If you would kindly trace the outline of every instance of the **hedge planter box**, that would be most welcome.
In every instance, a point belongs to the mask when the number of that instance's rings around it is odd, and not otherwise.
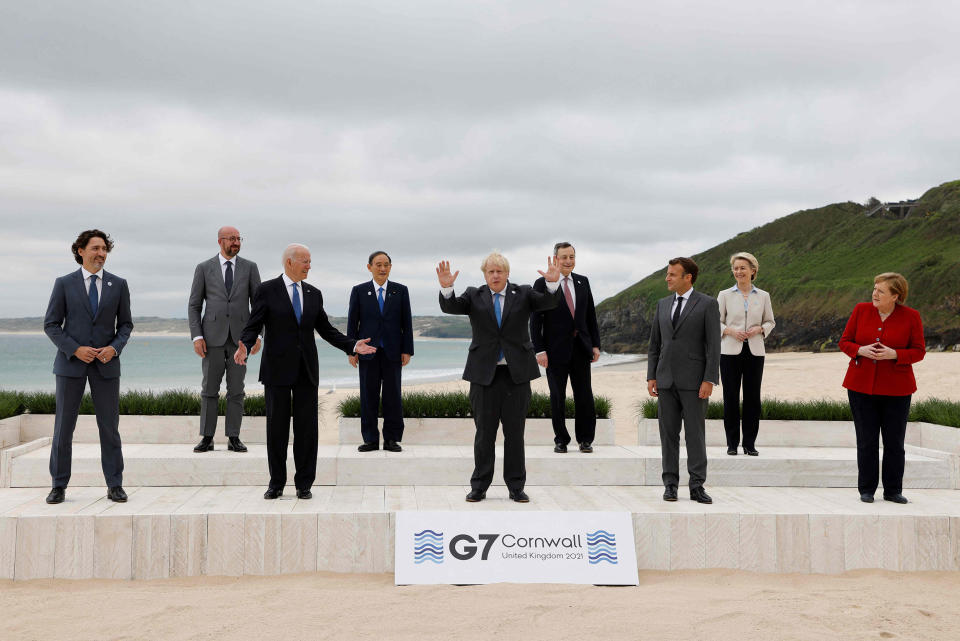
[[[473,445],[476,430],[473,418],[405,418],[402,444],[447,445]],[[528,419],[526,419],[524,441],[526,445],[547,445],[555,442],[551,419]],[[360,418],[341,418],[339,420],[339,443],[344,444],[361,444]],[[593,443],[597,445],[613,445],[615,441],[615,424],[613,419],[597,419],[596,434]],[[566,425],[572,439],[574,439],[574,419],[566,419]],[[502,442],[502,431],[498,435],[498,442]],[[378,424],[382,430],[382,418]]]
[[[850,421],[819,421],[761,420],[757,440],[757,449],[761,451],[764,446],[775,447],[835,447],[856,448],[854,423]],[[922,422],[911,422],[906,425],[905,445],[936,450],[953,455],[960,455],[960,429],[946,426]],[[638,423],[638,441],[640,445],[660,445],[658,419],[639,418]],[[726,438],[722,419],[706,420],[706,445],[711,446],[726,446]]]

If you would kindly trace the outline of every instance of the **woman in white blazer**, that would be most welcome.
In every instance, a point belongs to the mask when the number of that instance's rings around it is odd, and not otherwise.
[[[751,253],[739,252],[729,258],[736,285],[719,293],[721,344],[721,360],[720,365],[724,404],[724,423],[729,455],[736,455],[741,433],[740,392],[742,383],[743,391],[742,442],[745,455],[758,456],[754,441],[758,433],[761,401],[760,393],[765,352],[764,340],[776,326],[769,294],[753,285],[758,272],[758,261]]]

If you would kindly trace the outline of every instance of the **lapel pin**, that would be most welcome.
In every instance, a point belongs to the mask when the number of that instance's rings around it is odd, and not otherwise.
[[[108,286],[112,286],[112,281],[108,281],[107,284]]]
[[[372,292],[369,291],[367,292],[368,296],[373,294],[372,293]]]

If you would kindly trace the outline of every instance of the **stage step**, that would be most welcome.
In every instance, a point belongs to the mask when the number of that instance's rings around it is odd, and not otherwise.
[[[271,575],[320,571],[380,573],[394,571],[396,510],[553,511],[626,511],[632,514],[639,570],[730,568],[769,573],[836,573],[870,567],[895,571],[960,570],[960,503],[954,490],[914,490],[907,493],[910,503],[904,506],[881,501],[864,505],[852,489],[715,487],[712,491],[714,505],[702,505],[682,498],[676,503],[663,503],[660,488],[632,486],[554,487],[527,486],[530,504],[509,502],[505,487],[491,488],[485,501],[471,505],[462,500],[468,488],[459,484],[451,486],[331,486],[314,488],[313,500],[298,500],[289,492],[276,501],[262,500],[263,487],[126,487],[130,501],[121,505],[106,500],[103,488],[69,488],[63,505],[45,505],[45,492],[37,489],[0,489],[0,579],[150,579],[204,575]]]
[[[317,485],[455,485],[468,483],[473,467],[473,452],[470,446],[405,445],[402,453],[379,451],[359,453],[353,445],[322,445],[318,448]],[[265,445],[251,443],[247,454],[230,453],[223,448],[201,454],[192,453],[192,444],[133,444],[124,446],[125,486],[266,485],[268,478]],[[764,448],[759,457],[727,456],[724,448],[708,447],[709,460],[707,486],[855,487],[857,478],[856,450],[851,448]],[[661,485],[661,456],[659,446],[597,446],[593,454],[583,454],[573,448],[568,454],[555,454],[550,446],[525,447],[528,484],[556,486],[627,485]],[[908,451],[904,483],[907,488],[957,488],[957,475],[954,458],[934,453]],[[48,468],[50,445],[44,441],[20,446],[16,456],[7,456],[5,475],[10,487],[50,487]],[[98,444],[74,443],[71,487],[103,485]],[[494,484],[502,484],[502,448],[498,447]],[[687,482],[685,457],[680,459],[681,486]],[[288,479],[293,480],[293,452],[288,453]]]

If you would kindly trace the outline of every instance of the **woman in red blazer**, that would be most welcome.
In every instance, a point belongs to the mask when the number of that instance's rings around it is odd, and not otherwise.
[[[882,433],[883,445],[882,476],[885,500],[903,504],[908,502],[902,495],[902,480],[904,468],[904,439],[912,393],[917,389],[911,364],[924,359],[925,347],[921,318],[917,311],[904,305],[908,291],[908,283],[902,275],[890,272],[876,276],[871,303],[860,303],[854,308],[839,343],[839,348],[851,358],[843,385],[847,390],[856,430],[858,469],[858,485],[861,501],[872,503],[879,481],[878,456],[878,438]]]

